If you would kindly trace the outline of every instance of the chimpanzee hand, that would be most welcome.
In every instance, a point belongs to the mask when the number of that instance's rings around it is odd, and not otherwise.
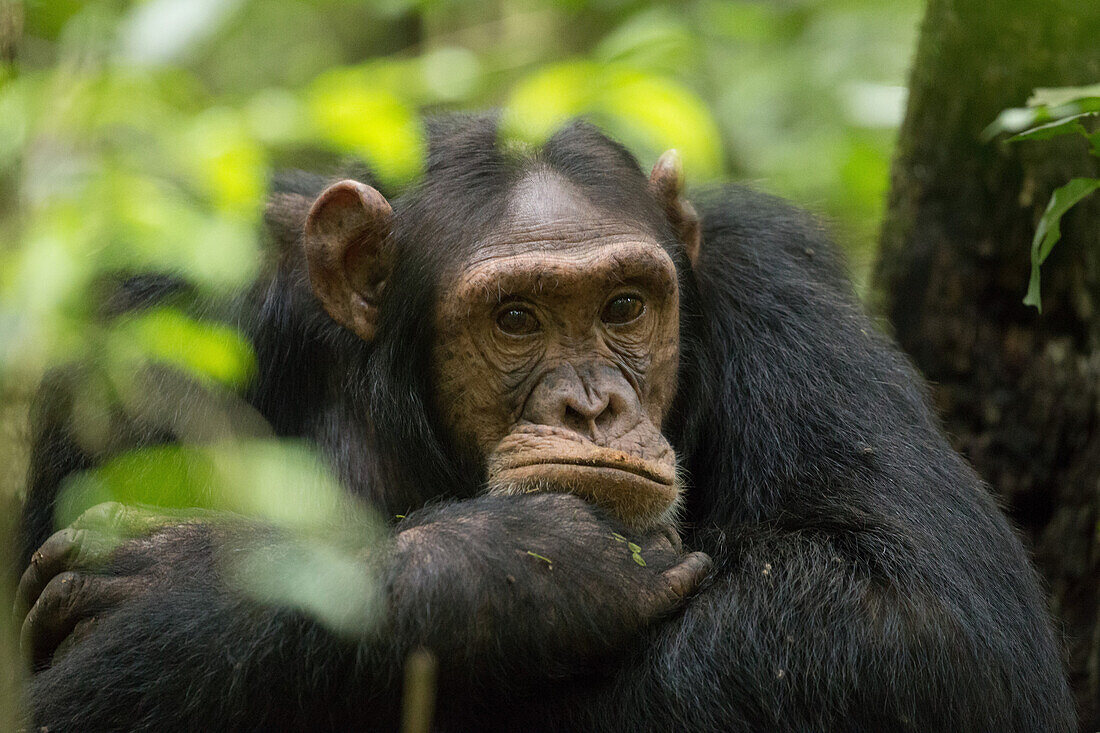
[[[516,496],[489,496],[420,510],[397,527],[392,595],[396,636],[433,649],[444,668],[453,663],[461,678],[465,670],[498,669],[502,677],[564,676],[627,646],[649,624],[676,611],[709,573],[711,561],[704,553],[683,553],[677,533],[669,528],[636,537],[596,507],[570,494],[541,493]]]
[[[65,641],[65,646],[89,632],[96,620],[117,606],[170,581],[168,570],[185,565],[191,569],[203,564],[212,567],[216,513],[190,509],[186,514],[111,503],[97,505],[80,516],[73,524],[51,536],[33,556],[19,583],[15,603],[16,623],[22,622],[21,645],[36,669],[45,665]]]
[[[418,512],[399,524],[391,546],[365,547],[364,573],[376,573],[388,595],[385,633],[364,640],[390,649],[381,655],[398,663],[410,649],[425,645],[437,654],[446,679],[461,684],[467,675],[488,673],[505,680],[565,675],[624,647],[652,622],[675,611],[707,575],[711,561],[701,553],[683,554],[675,531],[667,529],[636,537],[593,506],[576,497],[559,493],[487,498],[438,505]],[[95,622],[130,600],[198,581],[212,593],[232,593],[234,588],[217,582],[219,549],[273,543],[273,534],[239,519],[220,521],[218,513],[166,515],[145,509],[105,503],[88,511],[71,526],[53,535],[34,556],[20,583],[16,607],[23,620],[22,643],[38,668],[93,629]]]

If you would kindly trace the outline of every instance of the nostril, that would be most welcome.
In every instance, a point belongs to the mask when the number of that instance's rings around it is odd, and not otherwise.
[[[563,427],[582,434],[587,434],[590,421],[583,413],[571,405],[566,403],[562,420]]]
[[[615,412],[609,405],[599,414],[592,421],[595,426],[601,431],[606,432],[614,422],[615,418]]]
[[[619,394],[612,393],[607,398],[598,414],[594,416],[594,423],[602,429],[607,429],[614,423],[618,416],[624,412],[624,401]]]

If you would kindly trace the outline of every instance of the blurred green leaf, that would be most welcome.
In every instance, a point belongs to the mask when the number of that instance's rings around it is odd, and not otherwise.
[[[233,555],[226,570],[228,578],[236,587],[262,602],[298,610],[311,616],[332,630],[352,638],[359,638],[371,632],[384,617],[385,607],[376,568],[363,560],[369,556],[370,544],[380,546],[385,537],[376,529],[366,527],[355,538],[359,547],[350,548],[312,536],[287,538],[273,546],[247,547]]]
[[[455,46],[445,46],[427,51],[420,59],[420,72],[425,93],[435,102],[452,102],[469,98],[480,85],[482,73],[481,64],[476,55],[468,49]]]
[[[572,118],[582,114],[594,104],[594,97],[598,92],[596,80],[600,72],[598,65],[588,62],[579,61],[556,65],[539,71],[525,79],[514,87],[504,113],[502,123],[502,133],[505,137],[518,139],[537,146],[543,144],[564,123]]]
[[[775,40],[779,34],[784,15],[790,11],[790,6],[779,3],[749,2],[730,2],[726,0],[709,0],[699,4],[701,20],[701,25],[723,38],[742,41],[763,42]]]
[[[73,476],[64,486],[56,510],[56,526],[68,526],[89,509],[109,501],[131,506],[154,507],[148,515],[165,514],[164,523],[258,520],[281,531],[277,535],[266,535],[258,545],[244,541],[226,556],[225,579],[241,591],[261,601],[303,611],[337,632],[353,635],[366,633],[379,617],[378,582],[368,558],[386,539],[385,529],[374,513],[359,505],[344,492],[312,450],[300,444],[286,441],[252,441],[214,446],[159,446],[134,451],[112,459],[98,469]]]
[[[1062,216],[1074,205],[1100,187],[1100,179],[1076,178],[1053,192],[1049,203],[1037,227],[1033,240],[1031,254],[1031,271],[1028,290],[1023,302],[1042,312],[1040,285],[1040,270],[1041,266],[1061,237],[1060,224]]]
[[[426,143],[419,117],[413,109],[395,94],[377,84],[368,72],[356,69],[331,72],[317,79],[309,88],[307,104],[312,121],[321,137],[343,152],[361,157],[368,161],[382,180],[395,184],[405,184],[415,179],[422,171],[425,159]]]
[[[204,111],[195,118],[184,133],[184,155],[181,164],[189,168],[201,191],[206,194],[215,208],[223,212],[257,220],[265,196],[268,174],[266,157],[263,150],[255,141],[242,115],[228,108],[212,108]]]
[[[57,37],[65,26],[84,5],[84,0],[38,0],[33,3],[33,8],[25,14],[26,30],[33,34],[52,39]]]
[[[655,160],[665,149],[676,148],[681,154],[689,179],[710,180],[721,174],[722,160],[720,134],[706,107],[696,95],[670,80],[634,72],[618,72],[610,79],[594,112],[610,115],[612,132],[634,147],[638,153]]]
[[[698,61],[698,39],[694,37],[682,13],[678,14],[670,7],[657,7],[643,10],[631,17],[604,37],[593,50],[592,55],[595,60],[605,63],[616,63],[652,73],[675,74],[691,70]]]
[[[66,485],[58,504],[56,526],[67,526],[86,510],[105,501],[179,509],[199,509],[229,512],[282,527],[305,531],[330,531],[347,523],[355,527],[369,521],[310,448],[294,441],[252,440],[205,446],[164,445],[131,451],[109,461],[94,470],[75,475]]]
[[[309,138],[310,129],[307,112],[301,100],[292,92],[282,89],[269,88],[256,93],[247,103],[244,108],[244,116],[251,134],[260,142],[267,146],[294,144],[304,144]]]
[[[720,134],[706,107],[696,95],[672,80],[617,66],[584,61],[574,61],[544,69],[520,83],[514,90],[504,113],[502,135],[537,145],[543,142],[566,121],[577,116],[590,116],[642,157],[654,160],[663,151],[673,147],[679,150],[689,176],[698,179],[711,179],[720,173],[722,160]]]
[[[256,365],[250,343],[234,329],[215,323],[197,321],[172,308],[158,308],[140,312],[122,320],[109,331],[108,350],[113,355],[127,355],[130,361],[148,361],[176,366],[201,379],[233,388],[244,387],[255,373]]]

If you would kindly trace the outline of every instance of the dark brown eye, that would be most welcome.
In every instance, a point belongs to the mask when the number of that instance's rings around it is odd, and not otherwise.
[[[614,325],[619,325],[631,322],[638,318],[644,312],[644,303],[641,298],[635,295],[621,295],[612,299],[605,305],[600,318],[605,324]]]
[[[525,335],[537,332],[540,323],[531,311],[517,306],[509,306],[498,313],[496,321],[500,330],[509,335]]]

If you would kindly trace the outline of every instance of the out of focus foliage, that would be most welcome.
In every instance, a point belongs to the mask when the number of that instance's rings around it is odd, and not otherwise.
[[[277,165],[328,167],[343,156],[365,159],[391,185],[414,179],[424,153],[419,114],[441,109],[504,107],[511,130],[535,138],[569,115],[586,114],[618,136],[648,165],[667,146],[681,149],[692,183],[733,176],[793,198],[831,218],[859,268],[866,259],[883,204],[891,146],[904,101],[903,83],[920,7],[916,0],[634,2],[630,0],[460,2],[392,0],[370,3],[333,0],[164,0],[96,2],[40,0],[22,5],[22,37],[6,44],[12,57],[0,73],[0,168],[3,184],[0,364],[33,374],[51,361],[98,349],[100,334],[89,328],[89,288],[106,272],[147,269],[180,271],[202,288],[223,289],[248,281],[256,265],[255,234],[268,174]]]
[[[985,131],[985,137],[990,138],[1004,132],[1014,133],[1008,142],[1043,141],[1066,135],[1080,136],[1086,141],[1091,155],[1100,158],[1100,131],[1095,123],[1100,115],[1100,84],[1087,87],[1038,89],[1033,95],[1026,108],[1005,109]],[[1053,191],[1047,207],[1036,228],[1031,250],[1031,273],[1024,303],[1042,311],[1041,296],[1041,267],[1061,237],[1061,219],[1073,206],[1100,188],[1100,178],[1077,177]]]
[[[628,0],[502,0],[475,4],[453,0],[26,0],[0,0],[0,392],[3,396],[0,499],[17,498],[25,465],[21,427],[29,393],[50,367],[80,361],[77,437],[95,448],[108,440],[114,414],[172,420],[175,433],[192,437],[183,446],[128,453],[72,481],[58,520],[65,523],[99,500],[230,510],[298,531],[329,525],[368,529],[374,521],[345,503],[334,481],[302,445],[274,440],[235,393],[255,370],[248,344],[207,306],[254,278],[259,262],[258,234],[266,181],[279,166],[329,170],[345,159],[365,160],[392,191],[415,180],[424,155],[422,116],[440,110],[502,108],[507,134],[536,141],[568,116],[586,115],[626,143],[647,167],[669,146],[682,151],[690,185],[735,178],[794,199],[828,217],[862,275],[883,207],[892,145],[905,100],[904,83],[921,6],[919,0],[687,0],[663,3]],[[263,591],[292,604],[297,596],[324,605],[325,589],[354,587],[346,568],[355,551],[337,542],[323,559],[288,550],[292,563],[268,575],[284,579]],[[108,317],[110,284],[123,274],[151,271],[178,273],[194,288],[158,307],[120,318]],[[183,373],[188,385],[171,406],[152,401],[144,374],[166,367]]]

